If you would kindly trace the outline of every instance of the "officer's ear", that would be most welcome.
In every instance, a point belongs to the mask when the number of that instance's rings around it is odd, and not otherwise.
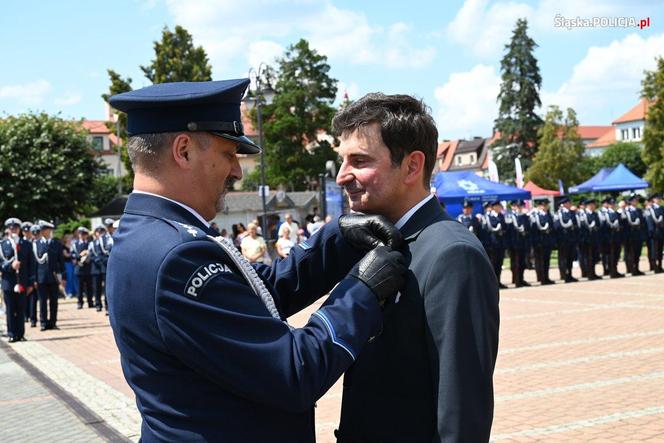
[[[175,162],[180,168],[187,169],[191,169],[191,164],[193,152],[193,142],[192,138],[189,134],[181,133],[174,138],[171,144],[171,154]]]

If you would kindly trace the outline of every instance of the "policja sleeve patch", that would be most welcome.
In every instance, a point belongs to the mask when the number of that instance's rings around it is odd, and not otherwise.
[[[212,280],[219,275],[233,273],[229,267],[225,264],[217,262],[218,263],[210,263],[199,267],[189,278],[185,286],[185,294],[196,299],[204,287]]]

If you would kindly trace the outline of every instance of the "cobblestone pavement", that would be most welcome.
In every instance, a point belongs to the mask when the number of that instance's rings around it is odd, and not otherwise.
[[[96,432],[83,422],[64,404],[15,362],[9,358],[7,346],[0,346],[0,441],[5,443],[18,442],[99,442],[103,441]]]
[[[500,349],[495,376],[496,403],[492,440],[497,441],[524,442],[546,441],[585,442],[664,441],[664,274],[648,276],[506,290],[501,292],[501,322]],[[28,341],[11,345],[13,349],[123,435],[135,441],[139,437],[140,419],[135,407],[133,394],[122,377],[118,354],[106,316],[91,309],[77,310],[74,301],[61,301],[59,331],[42,332],[28,328]],[[332,433],[338,422],[341,393],[340,381],[316,404],[318,442],[333,442]],[[317,304],[289,319],[292,325],[303,325]],[[22,399],[18,394],[5,394],[3,388],[0,394],[0,412],[6,402]],[[0,430],[0,441],[8,441],[1,432],[10,432],[4,425]],[[510,280],[509,272],[505,272],[502,279],[505,284]],[[25,417],[37,416],[30,408]],[[529,270],[525,279],[535,281]],[[557,276],[557,270],[551,270],[551,278]],[[6,367],[0,359],[0,372]],[[49,394],[34,394],[38,399]]]

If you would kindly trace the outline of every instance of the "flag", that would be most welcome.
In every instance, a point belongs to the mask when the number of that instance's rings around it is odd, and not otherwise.
[[[558,182],[560,195],[565,195],[564,187],[563,183],[561,179],[559,179]]]
[[[515,158],[515,159],[516,184],[518,188],[523,188],[524,183],[523,179],[523,175],[521,163],[519,158]]]
[[[493,181],[494,182],[499,182],[499,178],[498,171],[496,163],[492,160],[492,156],[491,151],[489,151],[488,168],[489,180]]]

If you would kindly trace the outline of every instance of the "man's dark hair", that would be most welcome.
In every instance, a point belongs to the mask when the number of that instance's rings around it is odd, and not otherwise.
[[[428,189],[436,158],[438,142],[438,134],[435,123],[429,112],[429,108],[422,101],[408,95],[388,95],[381,93],[370,93],[341,110],[334,118],[332,123],[333,129],[337,136],[345,136],[369,124],[379,123],[382,140],[389,150],[392,164],[396,167],[400,165],[406,155],[415,151],[420,151],[424,153],[425,157],[423,176],[424,186]]]

